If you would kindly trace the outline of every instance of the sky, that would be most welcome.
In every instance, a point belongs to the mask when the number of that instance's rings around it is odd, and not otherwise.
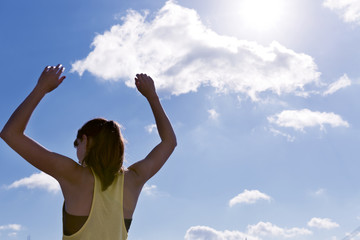
[[[358,106],[360,87],[360,1],[356,0],[139,0],[71,0],[0,1],[0,128],[4,125],[12,113],[32,89],[45,66],[63,63],[67,77],[60,87],[46,96],[35,111],[25,132],[47,148],[76,160],[76,153],[72,145],[78,129],[87,121],[98,116],[120,122],[126,141],[126,167],[143,158],[160,141],[150,108],[144,97],[136,91],[133,80],[136,73],[146,73],[154,79],[161,101],[177,135],[178,146],[164,167],[144,187],[134,214],[129,234],[129,240],[346,240],[360,240],[360,202],[359,179],[360,110]],[[0,140],[0,240],[34,239],[39,240],[62,239],[62,209],[63,199],[59,186],[55,180],[31,166]]]

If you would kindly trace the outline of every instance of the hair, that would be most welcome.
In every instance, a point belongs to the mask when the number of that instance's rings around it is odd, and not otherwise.
[[[88,140],[86,148],[86,153],[82,163],[92,168],[96,175],[101,179],[102,191],[105,191],[112,183],[119,172],[122,172],[122,168],[124,156],[124,141],[120,130],[120,126],[117,122],[111,121],[101,118],[96,118],[85,123],[78,131],[76,139],[81,139],[83,135],[87,136]],[[75,139],[74,145],[76,146],[77,141]]]

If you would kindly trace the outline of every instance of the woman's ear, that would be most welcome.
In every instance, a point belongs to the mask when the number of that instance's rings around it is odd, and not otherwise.
[[[87,141],[87,137],[84,133],[81,137],[81,141]]]
[[[84,143],[86,147],[87,150],[89,150],[89,148],[93,145],[91,145],[92,143],[91,138],[90,138],[84,134],[83,134],[81,139]]]
[[[81,137],[80,142],[81,140],[81,144],[82,142],[86,147],[87,149],[88,145],[88,138],[84,133]]]

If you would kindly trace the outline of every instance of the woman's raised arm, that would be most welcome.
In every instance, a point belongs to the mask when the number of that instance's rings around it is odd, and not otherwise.
[[[163,109],[160,102],[156,92],[153,80],[145,74],[137,74],[135,79],[135,83],[137,88],[142,95],[147,99],[153,112],[156,123],[157,128],[161,141],[144,159],[130,166],[129,169],[136,173],[139,185],[143,184],[154,175],[157,173],[167,160],[173,151],[177,144],[176,137],[170,122]]]
[[[45,172],[57,179],[60,182],[63,178],[67,178],[71,174],[71,170],[76,167],[77,164],[72,160],[63,156],[49,151],[33,140],[24,133],[29,120],[34,110],[45,95],[59,86],[66,77],[61,75],[64,69],[60,64],[55,67],[46,67],[42,73],[35,87],[27,97],[14,112],[0,133],[0,137],[14,150],[31,164],[40,170]]]

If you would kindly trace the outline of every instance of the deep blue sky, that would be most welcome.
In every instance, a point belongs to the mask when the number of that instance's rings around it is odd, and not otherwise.
[[[77,129],[89,119],[100,116],[118,121],[124,127],[123,132],[128,142],[126,146],[126,166],[143,158],[159,140],[155,130],[148,132],[146,127],[155,123],[146,100],[131,85],[133,75],[138,72],[145,72],[154,77],[164,107],[174,127],[178,140],[178,147],[163,169],[149,181],[141,195],[128,239],[243,240],[292,239],[339,240],[360,225],[359,162],[359,101],[360,19],[356,16],[346,20],[343,15],[349,12],[360,14],[360,5],[355,1],[346,6],[341,0],[281,0],[169,1],[82,0],[78,1],[0,1],[0,66],[1,71],[0,92],[0,128],[4,125],[11,114],[31,90],[45,66],[61,63],[66,67],[64,83],[41,102],[28,125],[27,134],[51,150],[77,159],[72,145]],[[49,189],[52,184],[47,178],[34,181],[39,172],[10,149],[4,142],[0,142],[0,239],[62,239],[61,210],[63,199],[60,192]],[[33,181],[16,185],[12,183],[27,178]]]

